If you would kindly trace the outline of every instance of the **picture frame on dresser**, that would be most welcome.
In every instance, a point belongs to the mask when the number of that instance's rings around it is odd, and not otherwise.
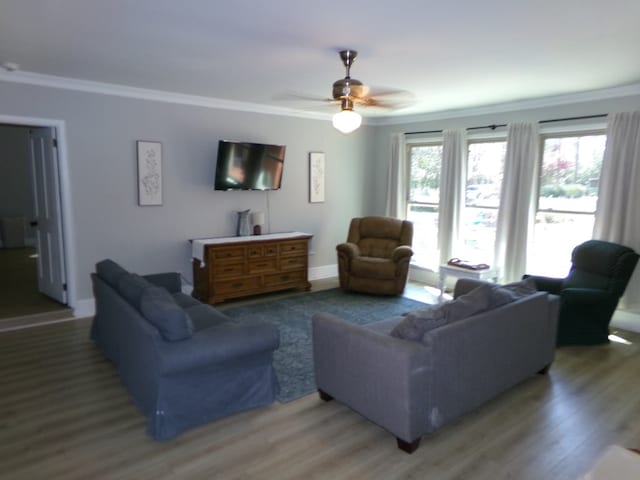
[[[138,206],[161,206],[163,203],[162,155],[162,145],[160,142],[140,140],[136,142],[137,154],[138,196]]]

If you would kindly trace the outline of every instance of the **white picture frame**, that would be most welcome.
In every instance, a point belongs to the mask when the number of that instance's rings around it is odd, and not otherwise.
[[[163,197],[162,186],[163,188],[162,171],[162,145],[160,142],[144,141],[137,141],[137,158],[138,180],[138,204],[141,206],[157,206],[162,205]]]
[[[321,152],[309,152],[309,203],[321,203],[325,201],[325,154]]]

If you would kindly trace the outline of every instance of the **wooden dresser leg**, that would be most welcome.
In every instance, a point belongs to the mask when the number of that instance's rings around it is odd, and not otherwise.
[[[397,438],[397,442],[398,448],[404,451],[409,454],[412,454],[418,447],[420,443],[421,438],[420,437],[411,442],[407,442],[399,438]]]
[[[318,392],[321,399],[328,402],[334,399],[332,396],[320,389],[318,389]]]

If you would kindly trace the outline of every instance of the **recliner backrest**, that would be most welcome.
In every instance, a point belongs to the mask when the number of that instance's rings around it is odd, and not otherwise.
[[[570,273],[564,283],[564,287],[573,287],[596,288],[606,290],[619,297],[623,294],[636,265],[638,261],[638,254],[631,248],[611,242],[596,240],[589,240],[575,247],[572,253],[572,265]]]
[[[413,226],[411,222],[389,217],[370,216],[366,217],[352,219],[347,240],[348,242],[357,244],[363,256],[383,258],[390,258],[395,248],[401,245],[411,246],[413,233]]]

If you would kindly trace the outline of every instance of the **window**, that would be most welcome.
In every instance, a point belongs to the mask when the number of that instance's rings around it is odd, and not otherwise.
[[[465,206],[462,218],[461,235],[461,251],[453,253],[459,257],[477,263],[493,263],[497,220],[506,149],[506,141],[498,140],[470,142],[468,146],[467,173],[466,179]]]
[[[438,217],[440,194],[439,190],[443,148],[442,143],[425,143],[407,145],[407,152],[410,163],[410,180],[407,219],[413,222],[414,226],[413,246],[414,254],[412,262],[418,265],[436,269],[439,263],[438,242]]]
[[[562,136],[543,136],[543,142],[538,200],[533,242],[529,254],[527,271],[536,274],[561,277],[566,275],[570,267],[571,252],[575,246],[591,238],[595,216],[598,188],[606,138],[605,134],[592,134],[576,135]]]

